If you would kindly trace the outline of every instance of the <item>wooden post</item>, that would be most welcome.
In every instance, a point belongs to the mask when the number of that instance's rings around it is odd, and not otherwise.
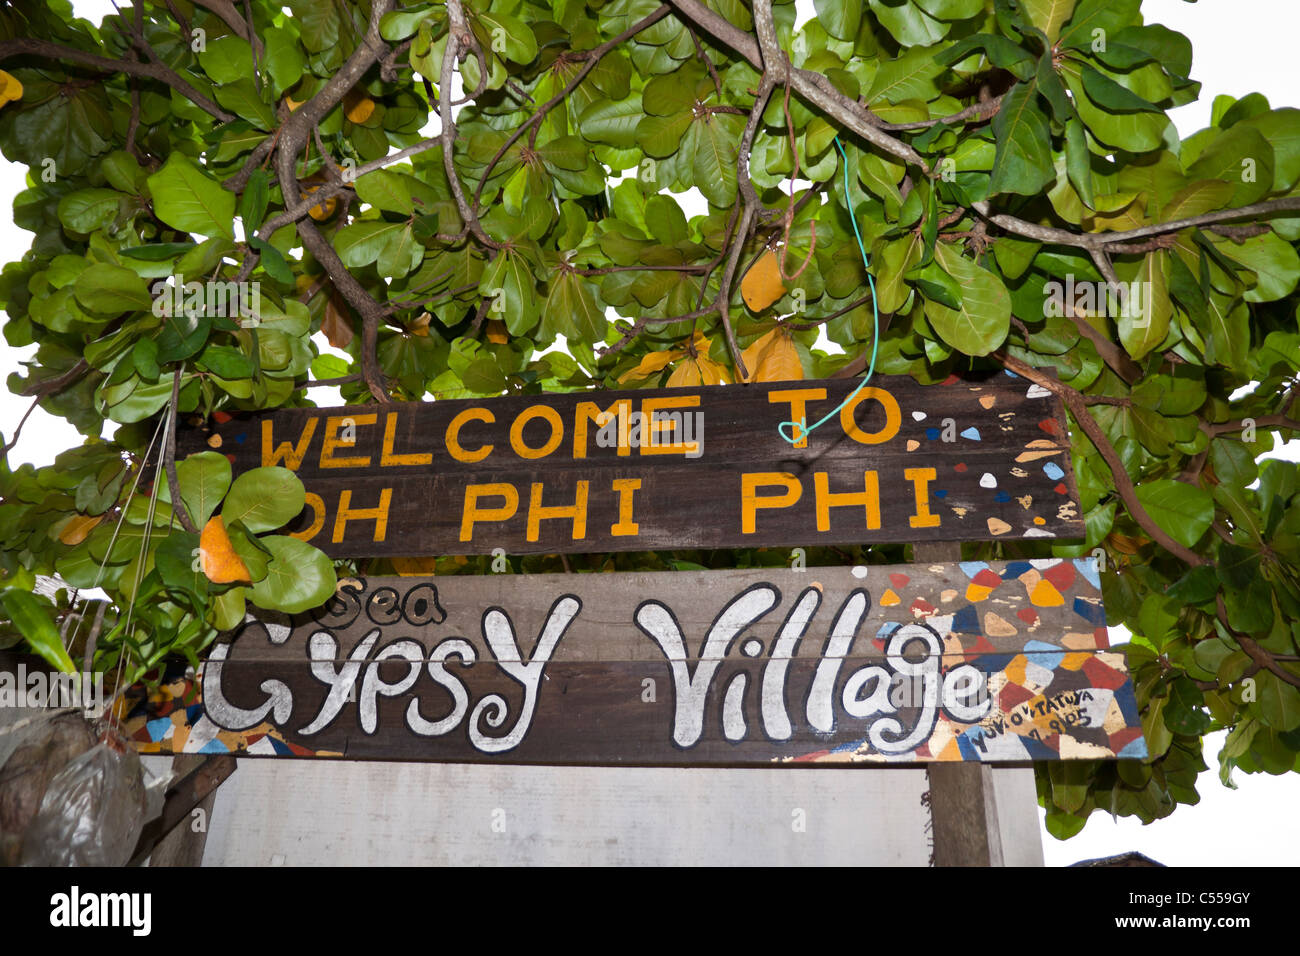
[[[1004,864],[991,767],[984,764],[961,761],[927,764],[934,845],[934,865],[940,867],[967,866],[1000,866]],[[919,542],[913,545],[913,563],[957,562],[962,559],[960,543],[938,542]]]
[[[147,858],[151,867],[201,865],[207,829],[217,788],[236,768],[235,757],[228,755],[180,754],[173,757],[173,770],[178,776],[168,788],[162,814],[145,826],[129,864],[135,866],[142,865]],[[200,832],[183,825],[195,809],[201,809],[208,819]]]

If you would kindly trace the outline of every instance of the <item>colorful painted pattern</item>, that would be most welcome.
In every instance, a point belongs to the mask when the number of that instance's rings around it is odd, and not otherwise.
[[[949,511],[959,519],[965,519],[975,505],[978,510],[1003,510],[1003,516],[989,515],[984,519],[985,527],[972,532],[971,537],[1053,538],[1058,535],[1046,527],[1052,521],[1078,520],[1079,511],[1067,477],[1069,437],[1060,419],[1050,413],[1036,422],[1036,427],[1043,437],[1029,440],[1016,455],[1009,471],[1012,482],[988,469],[980,469],[978,487],[985,492],[985,501],[971,501],[968,497],[962,505],[947,505]],[[933,443],[948,441],[955,459],[947,474],[966,476],[972,467],[963,457],[963,448],[972,448],[986,439],[977,426],[968,426],[951,436],[924,411],[910,410],[911,420],[924,430],[924,442],[916,437],[905,438],[907,452],[934,451]],[[973,386],[954,374],[943,382],[942,386],[963,386],[985,412],[996,415],[1000,432],[1013,432],[1017,412],[998,410],[999,391],[986,386]],[[1035,473],[1039,472],[1051,482],[1054,495],[1036,500],[1019,485]],[[944,470],[930,488],[930,495],[942,502],[951,493],[944,485]],[[1048,390],[1036,384],[1027,384],[1025,398],[1046,400],[1052,397]],[[1004,506],[1014,500],[1021,510],[1014,513],[1018,521],[1006,521]],[[1019,376],[1007,371],[1005,376],[1020,380]]]
[[[244,754],[258,756],[288,756],[311,757],[341,756],[338,752],[315,751],[285,740],[281,732],[268,722],[246,731],[230,731],[217,726],[204,712],[198,680],[187,676],[177,664],[167,671],[162,683],[150,694],[140,688],[127,695],[130,702],[124,721],[124,733],[141,754],[199,753],[204,754]]]
[[[1135,695],[1122,654],[1110,652],[1105,612],[1099,598],[1074,597],[1070,609],[1078,629],[1054,636],[1055,644],[1032,637],[1042,625],[1039,609],[1062,607],[1078,576],[1099,591],[1101,583],[1093,557],[1077,559],[1045,559],[1009,562],[998,572],[987,562],[964,562],[959,565],[969,582],[964,589],[944,590],[936,607],[924,595],[908,596],[909,575],[900,571],[889,575],[890,586],[879,599],[882,606],[906,606],[915,620],[926,623],[944,637],[944,665],[976,660],[989,674],[989,686],[997,705],[983,722],[972,725],[957,724],[942,714],[928,742],[901,759],[875,754],[866,738],[794,759],[813,762],[947,760],[1015,761],[1081,758],[1146,758],[1147,750],[1141,731]],[[997,653],[988,638],[1027,638],[1021,653]],[[881,627],[873,643],[883,650],[886,637],[900,625],[891,622]],[[964,604],[953,614],[947,606]]]

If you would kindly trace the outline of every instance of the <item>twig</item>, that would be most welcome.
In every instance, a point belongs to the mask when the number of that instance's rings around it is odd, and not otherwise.
[[[182,497],[175,461],[176,422],[179,415],[179,392],[182,369],[179,364],[174,370],[166,433],[163,450],[163,463],[174,513],[179,520],[183,529],[190,533],[199,533],[199,529],[195,524]]]
[[[156,80],[174,89],[197,106],[223,123],[232,121],[236,118],[199,92],[164,63],[155,59],[148,63],[131,60],[107,58],[78,49],[30,37],[20,37],[0,42],[0,63],[17,56],[30,55],[87,66],[105,73],[120,73]]]
[[[669,14],[671,7],[665,3],[618,35],[595,47],[574,56],[581,56],[584,60],[583,65],[558,93],[546,102],[505,140],[485,166],[474,194],[474,210],[481,208],[481,197],[487,182],[496,166],[504,155],[519,139],[544,120],[547,114],[576,88],[606,53],[631,37],[647,29]]]
[[[1137,497],[1136,490],[1118,454],[1099,425],[1090,413],[1081,393],[998,349],[992,354],[1005,368],[1052,392],[1060,397],[1081,428],[1095,446],[1111,472],[1115,488],[1130,515],[1155,542],[1185,563],[1195,567],[1209,563],[1207,559],[1172,539],[1147,512]]]
[[[296,175],[296,157],[306,144],[311,131],[329,111],[333,109],[371,66],[390,49],[379,37],[379,20],[393,8],[393,0],[373,0],[365,40],[357,46],[347,60],[309,101],[290,114],[282,127],[275,163],[277,178],[284,196],[298,195],[300,188]],[[384,374],[377,360],[377,339],[379,327],[384,318],[382,306],[372,297],[342,262],[338,254],[309,217],[299,221],[298,232],[304,246],[324,268],[336,288],[360,315],[362,321],[361,354],[363,379],[377,402],[389,403]]]

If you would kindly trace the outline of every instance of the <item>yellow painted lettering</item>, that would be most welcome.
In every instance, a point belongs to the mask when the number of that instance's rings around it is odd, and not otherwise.
[[[432,461],[432,453],[419,453],[397,454],[394,450],[398,419],[398,413],[390,412],[386,417],[384,438],[382,448],[380,465],[384,467],[397,466],[410,466],[429,465]]]
[[[354,427],[373,424],[377,421],[377,415],[373,413],[339,416],[329,416],[326,421],[320,457],[320,468],[365,467],[370,465],[371,460],[369,456],[335,457],[334,453],[337,448],[352,448],[355,444]],[[338,433],[341,426],[352,426],[349,437],[341,437]]]
[[[334,523],[332,539],[332,543],[340,543],[343,539],[347,523],[353,520],[372,520],[376,523],[372,541],[379,542],[385,541],[389,510],[392,494],[392,488],[383,488],[380,493],[379,503],[377,507],[368,509],[352,509],[351,504],[352,493],[350,489],[345,489],[341,492],[339,506]]]
[[[273,448],[273,436],[272,417],[262,419],[262,441],[261,462],[264,467],[275,466],[283,460],[284,466],[294,471],[298,470],[309,446],[318,422],[318,418],[308,419],[296,445],[286,440]]]
[[[743,473],[741,478],[742,533],[753,534],[756,530],[756,512],[760,509],[777,509],[790,507],[798,501],[802,492],[802,487],[798,478],[792,474],[784,472]],[[779,487],[785,489],[782,494],[759,496],[758,489],[763,487]]]
[[[688,454],[699,456],[699,441],[685,442],[679,433],[674,441],[661,441],[658,434],[662,431],[673,433],[677,427],[672,419],[660,420],[656,418],[657,413],[664,409],[692,408],[700,405],[699,395],[686,395],[644,399],[642,403],[642,419],[641,454]],[[689,413],[683,413],[683,417],[678,419],[684,426],[684,415]]]
[[[640,489],[642,481],[638,479],[616,479],[612,482],[612,486],[619,496],[619,519],[617,523],[611,526],[610,532],[612,536],[636,536],[639,532],[639,524],[632,521],[633,515],[633,497],[636,490]]]
[[[526,537],[529,542],[535,542],[539,540],[541,520],[572,518],[572,539],[576,541],[585,538],[587,512],[588,480],[576,481],[575,503],[571,506],[561,506],[543,507],[541,501],[543,490],[543,483],[532,483],[528,515]]]
[[[482,484],[469,484],[466,488],[462,516],[460,535],[460,542],[471,541],[475,523],[492,521],[497,522],[507,520],[513,516],[517,510],[519,500],[517,491],[513,485],[506,483],[486,483]],[[479,507],[479,500],[486,497],[499,497],[504,499],[504,504],[499,507],[487,508]]]
[[[776,390],[767,394],[769,403],[789,402],[791,409],[790,420],[796,423],[789,433],[796,438],[793,447],[804,448],[808,446],[806,434],[800,433],[798,422],[807,418],[806,402],[825,400],[828,394],[824,388],[806,388]]]
[[[817,530],[822,533],[830,530],[830,508],[860,506],[865,509],[865,527],[870,530],[880,529],[880,510],[878,477],[876,471],[864,471],[864,492],[854,492],[834,493],[829,490],[829,480],[826,472],[816,472],[814,476]]]
[[[543,458],[553,452],[561,443],[563,435],[563,424],[557,411],[549,406],[540,404],[528,407],[517,416],[510,429],[510,440],[512,449],[522,458],[531,460]],[[530,447],[524,443],[522,435],[524,427],[533,420],[538,418],[543,419],[550,425],[551,435],[545,444],[537,448]]]
[[[904,470],[904,477],[908,480],[913,482],[916,508],[916,514],[910,517],[909,521],[912,528],[919,528],[940,527],[940,516],[932,513],[929,506],[929,498],[928,483],[936,478],[937,474],[935,468],[914,468]]]
[[[459,442],[459,431],[468,421],[475,420],[491,424],[495,421],[494,415],[485,408],[469,408],[457,414],[448,425],[445,437],[445,444],[453,459],[466,463],[475,463],[481,461],[489,455],[494,447],[491,443],[472,451],[464,449]]]
[[[862,389],[852,401],[845,404],[840,412],[841,425],[846,435],[863,444],[872,445],[887,442],[897,434],[901,424],[901,412],[897,402],[890,392],[877,387],[867,387]],[[856,422],[855,409],[866,400],[876,400],[885,411],[886,419],[884,426],[878,432],[868,433],[861,430]]]
[[[579,402],[576,407],[574,429],[573,458],[578,459],[587,457],[589,423],[594,422],[598,428],[603,428],[610,420],[609,416],[616,416],[618,424],[618,455],[627,456],[630,452],[628,433],[632,402],[628,399],[616,399],[604,410],[595,402]]]

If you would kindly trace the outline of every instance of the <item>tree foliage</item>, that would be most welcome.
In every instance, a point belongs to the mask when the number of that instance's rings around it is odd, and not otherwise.
[[[0,12],[0,150],[31,171],[13,212],[33,246],[0,275],[9,344],[39,346],[33,364],[9,383],[89,436],[50,467],[0,473],[4,606],[15,630],[55,657],[50,628],[71,612],[28,595],[33,574],[56,572],[75,587],[105,586],[112,604],[96,665],[130,660],[134,677],[172,651],[196,656],[251,603],[291,611],[320,603],[336,573],[319,552],[275,531],[303,500],[294,476],[267,468],[232,481],[219,453],[169,460],[176,417],[309,403],[313,383],[337,383],[349,403],[862,374],[876,345],[875,370],[933,383],[969,369],[1007,368],[1061,395],[1069,412],[1087,540],[966,545],[968,557],[1103,555],[1107,615],[1133,632],[1129,655],[1152,757],[1147,763],[1058,763],[1038,775],[1052,833],[1076,833],[1094,808],[1151,820],[1193,801],[1204,733],[1230,727],[1222,773],[1295,770],[1300,742],[1300,478],[1295,464],[1259,457],[1297,429],[1300,113],[1254,95],[1215,101],[1212,126],[1181,140],[1165,112],[1197,97],[1188,39],[1142,18],[1137,0],[816,0],[816,18],[795,29],[795,5],[764,0],[457,0],[428,4],[138,0],[96,27],[57,1],[14,3]],[[202,308],[155,308],[165,278],[260,284],[257,314],[233,319]],[[732,567],[785,562],[780,551],[587,556],[580,568]],[[823,562],[904,560],[903,546],[814,553]],[[1080,289],[1139,289],[1139,307],[1115,311]],[[416,562],[443,572],[481,568],[461,557]],[[694,188],[708,207],[688,218],[680,194]],[[860,233],[876,280],[874,304],[854,232]],[[349,352],[350,362],[318,351],[315,333]],[[515,560],[516,571],[552,567],[555,558]],[[843,354],[816,348],[821,331]]]

